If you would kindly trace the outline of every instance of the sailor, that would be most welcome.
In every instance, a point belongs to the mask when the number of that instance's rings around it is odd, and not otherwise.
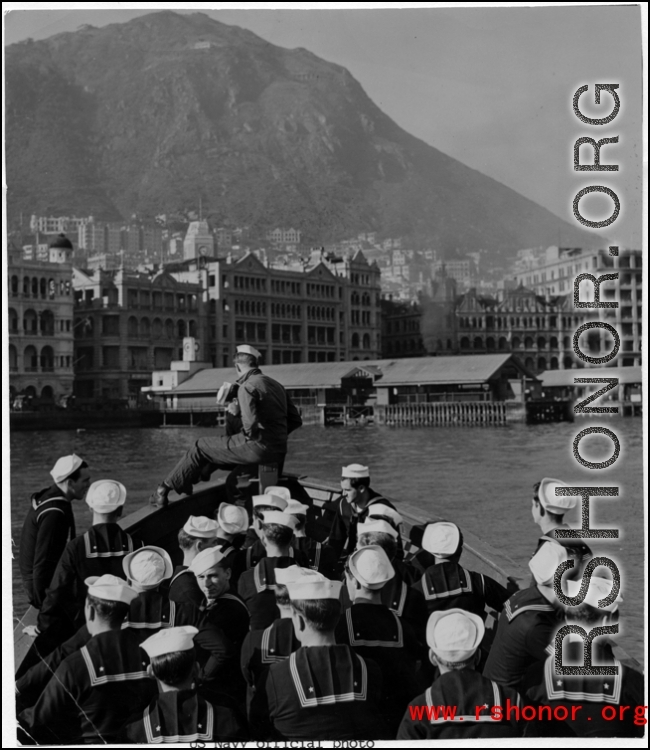
[[[250,570],[246,570],[240,577],[238,588],[239,594],[246,604],[251,616],[251,630],[257,630],[267,628],[280,614],[276,605],[274,593],[276,568],[285,568],[296,563],[291,545],[296,522],[294,517],[284,512],[273,510],[264,512],[258,526],[259,531],[266,555]]]
[[[501,738],[518,737],[521,733],[512,711],[509,720],[502,710],[510,704],[520,710],[521,702],[519,694],[510,687],[505,687],[483,676],[475,670],[478,649],[484,634],[484,622],[478,615],[457,608],[432,612],[427,625],[427,642],[431,661],[438,668],[440,675],[427,690],[412,701],[404,714],[397,736],[397,740],[448,740],[482,738]]]
[[[578,506],[579,496],[556,496],[555,489],[569,486],[560,480],[548,478],[544,478],[539,482],[535,484],[531,511],[534,522],[540,527],[542,534],[539,538],[535,553],[543,544],[555,542],[571,549],[571,556],[576,562],[575,566],[567,575],[567,579],[579,580],[582,576],[582,569],[585,562],[593,556],[591,549],[582,540],[574,538],[562,538],[557,535],[558,530],[571,528],[564,521],[564,514]]]
[[[86,594],[85,578],[107,574],[124,577],[122,563],[125,556],[134,550],[135,546],[132,537],[119,526],[118,520],[122,514],[127,495],[126,488],[118,481],[105,479],[91,483],[86,495],[86,502],[93,514],[92,526],[81,536],[77,536],[68,543],[58,564],[37,621],[37,627],[41,633],[53,633],[60,642],[72,636],[84,623],[83,611]]]
[[[337,644],[348,644],[360,657],[373,660],[380,668],[383,680],[382,713],[394,737],[408,703],[419,691],[416,675],[416,662],[419,657],[415,634],[408,623],[404,622],[381,601],[381,590],[396,573],[385,551],[379,546],[371,545],[360,548],[351,555],[346,564],[345,581],[352,606],[344,611],[335,632]]]
[[[408,623],[416,635],[420,650],[426,651],[425,644],[425,634],[427,615],[423,594],[410,586],[412,572],[407,564],[400,560],[396,559],[398,548],[398,533],[394,526],[383,520],[369,518],[364,522],[357,525],[358,536],[357,547],[361,548],[371,545],[378,545],[385,551],[395,572],[394,576],[381,588],[381,601],[400,617],[403,623]]]
[[[342,497],[334,502],[326,503],[323,509],[327,515],[334,515],[327,543],[336,550],[342,562],[355,549],[357,537],[356,527],[359,522],[365,520],[368,514],[368,507],[375,503],[380,503],[385,506],[393,507],[389,501],[371,489],[369,468],[360,464],[351,464],[342,468],[341,481]]]
[[[53,485],[32,495],[31,504],[22,529],[18,560],[24,588],[29,602],[32,606],[40,609],[60,558],[68,540],[75,537],[75,523],[71,502],[75,499],[83,499],[90,484],[90,474],[86,462],[77,455],[73,454],[58,459],[50,473],[54,481]]]
[[[293,516],[296,520],[293,543],[294,549],[299,553],[298,560],[302,554],[306,566],[321,573],[332,580],[337,578],[337,567],[338,557],[333,548],[309,536],[306,531],[307,516],[310,509],[308,505],[301,503],[297,500],[290,498],[285,512]]]
[[[102,744],[116,741],[124,725],[140,713],[155,695],[155,685],[146,673],[148,658],[141,652],[138,641],[131,630],[122,628],[122,623],[137,592],[122,579],[110,574],[86,580],[88,588],[85,609],[86,624],[91,637],[87,644],[64,659],[34,706],[22,712],[18,720],[26,733],[40,744]]]
[[[232,575],[230,585],[233,590],[237,589],[239,578],[246,568],[249,550],[242,549],[243,544],[250,526],[248,513],[244,507],[223,502],[219,507],[217,513],[217,536],[215,542],[215,546],[219,547],[223,552],[232,555]]]
[[[199,633],[195,636],[195,644],[200,647],[199,658],[201,668],[200,677],[205,686],[226,686],[230,695],[243,704],[245,695],[245,684],[239,666],[242,643],[249,629],[249,613],[241,598],[231,592],[230,587],[232,555],[226,554],[216,546],[204,550],[195,557],[190,566],[204,597],[203,603],[200,609],[200,619],[195,623],[199,629]]]
[[[302,646],[284,661],[271,665],[266,679],[256,692],[251,707],[251,725],[260,734],[255,739],[308,740],[366,740],[387,739],[391,736],[381,716],[381,674],[375,662],[365,660],[344,644],[336,645],[335,631],[341,612],[339,597],[342,584],[315,573],[319,580],[287,584],[292,607],[293,628]]]
[[[273,489],[273,492],[266,491],[263,495],[252,495],[252,522],[247,531],[245,540],[241,548],[248,550],[254,548],[251,552],[247,553],[246,562],[246,569],[252,568],[264,555],[264,549],[261,543],[259,529],[259,521],[263,512],[271,510],[275,510],[284,511],[290,498],[290,494],[289,489],[278,487]]]
[[[140,645],[151,661],[146,671],[157,680],[158,694],[144,710],[140,718],[126,726],[122,737],[124,743],[200,743],[210,741],[242,741],[247,739],[245,729],[237,714],[229,708],[206,701],[197,691],[197,665],[193,638],[198,632],[197,628],[190,626],[168,628],[151,636]]]
[[[394,557],[394,561],[401,565],[404,558],[404,551],[401,536],[401,527],[403,520],[401,514],[390,505],[383,502],[376,502],[369,505],[366,517],[366,521],[373,519],[378,520],[382,520],[388,523],[398,532],[397,541],[397,551]]]
[[[250,345],[240,345],[234,359],[238,375],[237,383],[239,387],[237,397],[241,412],[242,430],[237,435],[214,438],[200,438],[167,476],[151,497],[151,502],[163,506],[167,504],[167,496],[172,488],[182,494],[191,494],[193,485],[199,481],[203,467],[210,464],[222,469],[232,469],[241,464],[264,464],[275,463],[282,465],[286,456],[288,435],[303,424],[298,411],[280,383],[263,374],[259,368],[260,352]]]
[[[169,555],[163,548],[148,545],[126,556],[123,560],[123,570],[130,585],[139,595],[130,603],[129,612],[122,627],[132,629],[140,641],[163,628],[173,627],[176,623],[176,605],[158,590],[162,582],[171,578],[173,571],[173,564]]]
[[[175,567],[170,583],[169,592],[169,599],[178,604],[191,604],[197,607],[202,605],[204,597],[189,567],[196,556],[203,550],[215,544],[218,531],[218,523],[213,519],[203,516],[190,516],[178,533],[178,543],[183,555],[183,564]]]
[[[526,723],[525,737],[644,737],[644,726],[639,721],[636,707],[644,704],[644,679],[641,673],[616,659],[612,651],[612,644],[606,635],[592,640],[591,661],[594,666],[614,667],[618,673],[611,675],[557,675],[555,668],[555,650],[545,661],[536,663],[527,671],[521,690],[531,705],[548,707],[553,720],[549,721],[546,715],[538,714],[537,719]],[[578,633],[568,633],[562,640],[562,666],[584,666],[585,637],[595,629],[618,623],[618,612],[622,597],[618,594],[611,598],[613,581],[592,575],[585,597],[580,596],[581,581],[565,580],[566,595],[583,602],[565,607],[567,625],[579,628]]]
[[[241,659],[242,672],[247,684],[247,713],[250,713],[250,705],[257,685],[264,679],[271,665],[287,658],[301,646],[296,637],[293,626],[291,605],[287,587],[288,583],[312,578],[318,574],[308,568],[293,565],[286,568],[278,568],[275,572],[276,578],[275,599],[280,615],[273,623],[263,630],[251,630],[246,637],[242,646]]]
[[[567,548],[555,543],[549,543],[542,546],[529,562],[529,568],[536,582],[534,586],[518,591],[507,600],[499,620],[496,634],[483,671],[484,676],[505,685],[517,687],[529,666],[538,661],[544,660],[553,650],[552,642],[556,631],[564,622],[564,614],[553,590],[553,580],[557,567],[569,559]]]
[[[456,524],[444,521],[427,524],[424,528],[421,543],[423,549],[433,555],[435,563],[426,570],[413,587],[424,596],[428,614],[439,610],[457,608],[472,612],[485,620],[487,616],[485,609],[486,604],[498,613],[509,596],[508,590],[490,576],[467,570],[458,562],[463,546],[463,539],[460,529]]]

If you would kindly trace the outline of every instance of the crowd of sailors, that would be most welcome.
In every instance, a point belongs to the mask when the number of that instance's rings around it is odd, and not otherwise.
[[[398,504],[371,489],[369,468],[355,463],[342,468],[341,495],[318,509],[297,482],[286,481],[259,494],[240,486],[237,498],[216,496],[209,515],[185,517],[167,547],[140,544],[118,524],[128,494],[123,484],[112,479],[90,482],[89,467],[79,456],[61,457],[52,470],[53,487],[37,495],[24,527],[20,553],[21,570],[30,602],[39,609],[37,625],[28,630],[35,643],[16,674],[19,739],[23,744],[156,743],[249,740],[399,740],[536,736],[642,737],[645,725],[634,708],[643,704],[643,677],[635,668],[616,660],[606,636],[593,640],[593,665],[617,666],[616,675],[556,675],[554,635],[565,624],[588,630],[617,621],[620,596],[599,607],[612,591],[612,581],[594,574],[582,603],[563,605],[554,594],[553,577],[561,563],[574,563],[562,582],[567,595],[579,599],[582,571],[593,553],[580,540],[555,538],[565,512],[576,504],[576,497],[555,497],[560,481],[546,478],[535,487],[531,514],[543,533],[529,563],[531,581],[502,583],[462,565],[463,533],[452,520],[413,526],[406,536]],[[86,533],[75,537],[70,498],[84,496],[94,518]],[[583,664],[583,638],[573,633],[564,639],[563,664]],[[497,618],[495,627],[485,627],[489,611]]]

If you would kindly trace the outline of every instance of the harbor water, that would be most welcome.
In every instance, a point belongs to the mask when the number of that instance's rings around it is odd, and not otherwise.
[[[531,516],[532,485],[546,475],[577,485],[621,487],[618,498],[592,498],[590,514],[592,528],[619,528],[619,539],[587,540],[595,554],[609,556],[621,569],[621,592],[624,598],[617,642],[640,661],[643,657],[645,580],[642,421],[634,418],[604,417],[567,423],[472,428],[452,427],[395,428],[374,425],[330,428],[306,425],[291,436],[286,471],[338,483],[342,465],[356,461],[370,466],[373,488],[398,500],[402,499],[426,512],[452,520],[525,565],[540,533]],[[11,436],[11,524],[15,557],[31,493],[52,483],[48,472],[58,457],[74,451],[89,462],[92,480],[111,477],[124,483],[128,491],[126,514],[143,505],[168,470],[197,438],[219,435],[220,428],[175,427],[171,428],[28,432],[14,432]],[[597,471],[582,467],[573,456],[572,443],[578,431],[600,423],[618,435],[622,454],[612,467]],[[610,438],[591,435],[581,441],[581,454],[589,461],[605,461],[613,452]],[[20,617],[27,607],[15,558],[13,563],[14,617]],[[78,534],[90,525],[91,514],[84,502],[74,502]],[[564,518],[572,527],[579,527],[579,507]]]

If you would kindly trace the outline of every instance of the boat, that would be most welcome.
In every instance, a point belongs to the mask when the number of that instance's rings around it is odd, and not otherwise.
[[[180,562],[180,553],[177,543],[177,533],[190,515],[212,517],[219,504],[228,501],[224,479],[203,483],[193,494],[171,501],[167,507],[159,508],[149,505],[142,507],[120,520],[120,524],[136,541],[165,548],[170,554],[174,562]],[[520,588],[526,587],[531,576],[528,569],[471,532],[463,529],[464,545],[460,563],[468,569],[491,576],[505,586]],[[322,519],[322,507],[327,502],[340,497],[340,487],[316,478],[285,473],[279,483],[288,488],[295,499],[311,501],[315,512],[314,524],[318,525]],[[403,517],[402,536],[405,556],[407,560],[419,551],[409,540],[409,533],[412,526],[443,519],[432,514],[425,516],[422,510],[406,502],[389,498]],[[16,672],[32,645],[33,639],[22,631],[27,626],[36,624],[39,611],[31,606],[14,627],[14,650],[15,670]],[[617,645],[613,645],[614,653],[620,661],[642,672],[641,664]],[[485,628],[490,629],[496,622],[494,616],[489,612]]]

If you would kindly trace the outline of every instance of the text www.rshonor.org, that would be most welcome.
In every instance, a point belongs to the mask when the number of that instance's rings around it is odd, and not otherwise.
[[[507,721],[523,719],[527,721],[542,720],[551,720],[564,721],[568,719],[575,720],[579,712],[584,708],[580,705],[572,705],[570,709],[562,705],[553,707],[546,705],[536,706],[530,705],[521,707],[510,703],[508,698],[505,707],[497,705],[489,707],[486,705],[476,706],[474,715],[461,715],[457,713],[457,706],[450,705],[446,706],[409,706],[410,719],[414,721],[426,720],[431,721],[470,721],[474,722],[480,720]],[[646,716],[647,706],[622,706],[604,705],[601,711],[602,718],[608,721],[622,720],[628,711],[634,710],[634,724],[638,726],[646,725],[647,721]]]

